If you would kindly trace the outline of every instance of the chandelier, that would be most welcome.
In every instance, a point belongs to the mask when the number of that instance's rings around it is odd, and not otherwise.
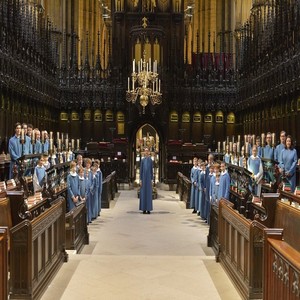
[[[134,104],[138,101],[143,109],[143,114],[145,114],[145,107],[149,104],[149,100],[152,105],[158,105],[162,103],[161,82],[158,78],[157,67],[157,60],[154,61],[152,67],[151,57],[147,63],[145,56],[145,51],[142,59],[137,63],[137,73],[136,70],[136,63],[135,58],[132,63],[133,67],[133,71],[131,75],[131,81],[129,76],[128,79],[128,88],[126,94],[126,100]]]

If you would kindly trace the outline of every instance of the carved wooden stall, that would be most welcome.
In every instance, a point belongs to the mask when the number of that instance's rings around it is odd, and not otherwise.
[[[0,227],[0,267],[1,265],[0,272],[0,299],[4,300],[8,299],[8,228],[6,227]]]
[[[110,206],[110,201],[113,200],[116,192],[117,191],[116,182],[115,175],[116,177],[116,172],[113,172],[107,176],[103,181],[102,186],[102,187],[101,208],[109,208]]]
[[[211,204],[210,217],[210,222],[209,233],[207,237],[207,246],[212,248],[215,254],[216,261],[219,262],[220,249],[218,229],[219,226],[218,221],[219,214],[219,210],[218,206],[213,204],[212,206]]]
[[[177,175],[177,183],[176,192],[177,194],[178,192],[180,201],[186,202],[185,203],[187,209],[190,208],[190,200],[191,186],[191,182],[189,178],[184,175],[180,172],[178,172]]]
[[[80,253],[84,245],[89,244],[89,235],[87,227],[87,211],[85,203],[83,203],[75,207],[70,211],[66,215],[66,249],[76,250],[77,253]]]
[[[300,244],[299,240],[300,230],[300,212],[299,208],[292,205],[287,201],[277,201],[274,222],[274,228],[269,228],[265,230],[264,263],[264,287],[263,300],[270,300],[293,299],[300,299],[300,285],[299,281],[300,275]]]
[[[218,233],[220,249],[219,260],[234,282],[241,294],[246,299],[262,299],[262,286],[263,274],[262,270],[263,256],[263,231],[264,227],[261,223],[247,219],[236,210],[233,208],[233,204],[226,200],[221,199],[219,204],[218,227]]]
[[[67,261],[68,256],[65,250],[65,199],[59,198],[42,214],[31,220],[25,220],[15,226],[11,230],[10,272],[10,299],[36,299],[40,297],[63,262]]]

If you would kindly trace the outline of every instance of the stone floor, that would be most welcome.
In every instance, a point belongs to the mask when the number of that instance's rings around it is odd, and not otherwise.
[[[158,199],[153,201],[154,209],[150,215],[141,214],[138,210],[138,202],[136,190],[120,191],[120,193],[109,209],[102,210],[101,217],[96,220],[89,226],[90,244],[85,247],[81,254],[69,253],[69,262],[64,264],[50,285],[42,298],[44,300],[62,299],[66,300],[87,299],[122,300],[161,300],[226,299],[230,300],[241,299],[230,280],[219,263],[216,263],[211,249],[206,247],[208,226],[189,210],[179,201],[175,192],[158,190]]]

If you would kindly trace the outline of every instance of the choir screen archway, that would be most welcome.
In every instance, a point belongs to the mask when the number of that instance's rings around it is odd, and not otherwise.
[[[135,170],[135,183],[139,184],[139,180],[140,162],[144,156],[144,152],[145,148],[150,149],[151,157],[154,163],[154,179],[155,183],[159,182],[159,168],[160,162],[159,164],[160,156],[160,141],[158,133],[154,127],[147,123],[143,125],[137,130],[135,142],[134,166]]]

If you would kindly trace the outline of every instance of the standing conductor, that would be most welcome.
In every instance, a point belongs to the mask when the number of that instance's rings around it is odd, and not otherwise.
[[[140,200],[139,209],[143,211],[143,214],[149,214],[151,213],[149,212],[153,210],[152,197],[152,193],[153,171],[153,162],[149,154],[149,149],[145,147],[145,157],[141,160],[140,171]]]

